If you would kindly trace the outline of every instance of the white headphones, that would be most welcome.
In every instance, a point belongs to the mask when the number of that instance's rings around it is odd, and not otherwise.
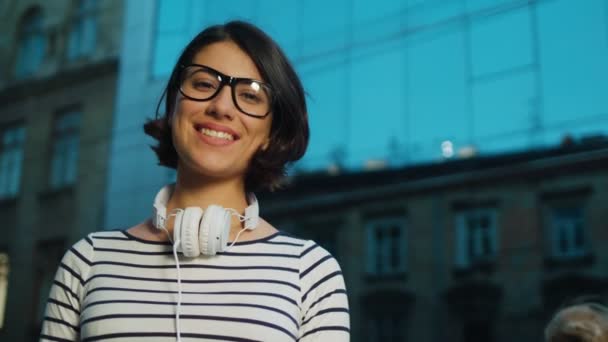
[[[187,207],[183,209],[175,209],[175,216],[173,236],[174,243],[178,243],[177,250],[182,252],[186,257],[196,257],[201,254],[211,256],[226,249],[231,225],[231,217],[235,214],[244,225],[244,229],[251,230],[255,229],[259,221],[259,207],[257,199],[253,193],[248,193],[247,197],[249,205],[245,210],[245,216],[240,215],[235,209],[227,208],[217,205],[210,205],[205,209],[198,207]],[[166,230],[167,213],[166,206],[175,187],[174,183],[162,188],[155,197],[153,208],[153,224],[157,229]]]

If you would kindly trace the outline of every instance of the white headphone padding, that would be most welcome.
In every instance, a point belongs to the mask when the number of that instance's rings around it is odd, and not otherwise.
[[[215,255],[217,252],[222,251],[227,241],[227,236],[230,230],[230,214],[223,207],[216,205],[209,205],[203,214],[200,229],[199,239],[201,253],[207,255]]]
[[[187,207],[184,211],[180,225],[181,235],[177,235],[180,239],[183,254],[188,257],[196,257],[200,255],[200,250],[198,242],[199,228],[201,218],[203,214],[203,210],[199,207]]]

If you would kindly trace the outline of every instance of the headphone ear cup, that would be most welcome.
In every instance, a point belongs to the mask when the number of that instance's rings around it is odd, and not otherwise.
[[[200,255],[199,241],[199,230],[201,219],[203,215],[203,210],[199,207],[187,207],[184,211],[181,222],[181,233],[180,240],[183,254],[188,257],[196,257]]]
[[[200,228],[200,250],[202,254],[211,256],[224,250],[227,244],[230,230],[231,216],[229,212],[222,207],[217,205],[210,205],[204,212]]]

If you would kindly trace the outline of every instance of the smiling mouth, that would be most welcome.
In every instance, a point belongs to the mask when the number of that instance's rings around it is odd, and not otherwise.
[[[199,131],[201,134],[212,137],[226,140],[231,141],[235,140],[234,136],[228,133],[220,131],[218,131],[203,127]]]

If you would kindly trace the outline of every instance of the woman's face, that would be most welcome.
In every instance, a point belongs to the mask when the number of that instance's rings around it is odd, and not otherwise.
[[[207,101],[196,101],[188,99],[178,92],[171,122],[173,142],[179,157],[178,170],[185,168],[191,173],[203,175],[215,179],[238,179],[243,181],[253,155],[260,149],[264,149],[268,146],[272,117],[272,113],[263,118],[250,117],[241,112],[234,104],[231,93],[231,89],[228,85],[223,87],[215,97]],[[192,63],[207,66],[229,76],[254,79],[264,81],[250,57],[233,42],[227,41],[211,44],[201,49],[195,56]]]

